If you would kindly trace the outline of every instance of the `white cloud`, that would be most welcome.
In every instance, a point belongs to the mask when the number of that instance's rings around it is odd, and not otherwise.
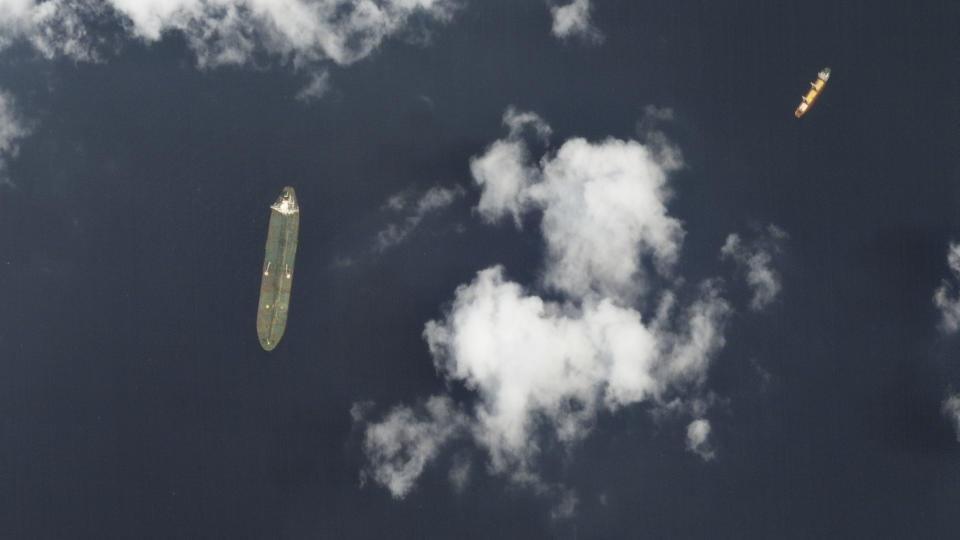
[[[944,280],[936,290],[933,299],[934,303],[941,312],[941,329],[948,333],[955,332],[960,329],[960,296],[950,293],[953,288],[947,280]],[[955,281],[960,280],[960,244],[950,243],[948,254],[948,264]]]
[[[451,18],[460,0],[102,0],[4,0],[0,9],[0,47],[18,39],[27,39],[45,56],[65,55],[81,60],[94,60],[99,41],[90,36],[90,21],[95,17],[119,16],[129,34],[146,42],[157,42],[166,32],[181,32],[196,56],[199,66],[242,65],[253,62],[257,54],[264,54],[302,66],[328,60],[341,65],[351,64],[371,54],[383,40],[404,30],[415,17],[444,22]]]
[[[774,256],[781,251],[781,244],[788,236],[785,231],[775,225],[771,224],[751,242],[744,242],[738,234],[729,234],[721,251],[721,258],[733,260],[744,273],[747,284],[751,287],[753,293],[750,303],[750,308],[755,311],[759,311],[774,301],[782,287],[779,274],[771,265]]]
[[[382,422],[367,424],[363,443],[365,453],[369,462],[364,474],[388,488],[394,498],[404,498],[412,488],[427,462],[436,456],[438,449],[451,437],[465,425],[465,419],[448,396],[433,396],[426,402],[424,414],[419,415],[410,407],[398,407],[392,410]]]
[[[464,195],[464,189],[458,185],[452,188],[446,188],[435,186],[431,188],[412,204],[407,193],[399,193],[390,197],[384,206],[396,212],[408,212],[401,222],[392,223],[378,233],[374,247],[378,251],[383,251],[405,240],[419,225],[425,216],[431,213],[445,208]]]
[[[592,23],[590,19],[591,4],[589,0],[572,0],[569,4],[562,6],[551,6],[551,12],[553,19],[552,32],[557,38],[564,39],[576,37],[590,43],[600,44],[604,38],[602,34]]]
[[[582,298],[590,294],[629,299],[644,291],[645,283],[641,258],[649,255],[659,272],[666,274],[677,259],[684,234],[680,221],[668,215],[665,204],[670,195],[666,187],[666,172],[641,143],[611,139],[596,143],[577,138],[566,141],[553,158],[542,159],[542,181],[530,187],[531,198],[544,210],[541,226],[549,253],[545,279],[547,284],[572,296]]]
[[[513,106],[509,106],[505,112],[502,119],[503,124],[509,128],[509,138],[518,138],[526,128],[532,129],[540,139],[546,142],[552,133],[551,127],[537,114],[529,111],[517,111]]]
[[[19,140],[30,134],[30,128],[20,117],[17,113],[13,97],[7,92],[0,90],[0,184],[14,185],[12,181],[7,175],[6,164],[9,159],[16,157],[19,151]]]
[[[698,455],[703,459],[707,461],[711,460],[715,458],[715,453],[711,446],[709,439],[711,431],[711,426],[709,421],[701,418],[693,421],[688,425],[687,432],[687,449],[692,452]]]
[[[638,314],[606,302],[580,313],[563,313],[563,307],[526,294],[519,284],[504,280],[500,266],[480,272],[471,284],[458,288],[452,308],[445,320],[428,322],[424,334],[438,369],[447,379],[461,381],[479,394],[474,435],[489,452],[491,469],[497,473],[509,472],[523,479],[533,473],[533,460],[540,451],[531,435],[536,417],[548,419],[559,441],[572,442],[584,434],[604,396],[611,401],[634,398],[640,400],[661,390],[650,373],[656,353],[656,340],[641,323]],[[620,375],[619,380],[611,380],[614,370]]]
[[[626,141],[610,138],[595,144],[580,138],[568,139],[554,156],[545,155],[536,166],[531,163],[526,144],[516,135],[524,122],[511,122],[507,119],[526,118],[537,125],[538,132],[548,132],[541,120],[531,113],[518,114],[510,108],[504,122],[511,128],[508,138],[494,142],[483,155],[472,159],[471,170],[482,191],[478,211],[485,220],[494,221],[511,214],[518,225],[524,211],[536,208],[544,210],[541,226],[549,254],[545,278],[546,284],[579,299],[592,294],[629,300],[643,292],[645,283],[640,259],[648,255],[661,273],[667,274],[677,258],[683,238],[681,221],[667,215],[666,203],[671,195],[666,186],[667,172],[678,167],[677,163],[664,164],[646,147],[635,141]]]
[[[529,203],[528,187],[539,179],[539,170],[528,163],[530,159],[528,147],[522,136],[525,129],[529,127],[545,142],[548,138],[552,130],[539,116],[531,112],[518,112],[511,106],[503,115],[503,124],[509,128],[509,137],[494,142],[481,157],[471,157],[470,167],[473,178],[483,188],[477,209],[482,218],[489,223],[495,222],[508,215],[513,217],[515,225],[519,228],[521,224],[521,219]]]
[[[488,450],[492,472],[508,473],[521,480],[532,476],[539,451],[533,432],[538,427],[550,427],[557,441],[573,444],[587,434],[599,408],[613,410],[626,405],[660,398],[670,387],[703,381],[710,355],[723,344],[721,330],[729,308],[709,288],[681,319],[679,331],[671,332],[667,320],[645,325],[637,310],[617,306],[610,298],[580,308],[549,302],[525,292],[519,284],[504,279],[500,266],[480,271],[473,282],[457,289],[452,307],[443,320],[428,322],[424,334],[438,370],[449,380],[459,382],[478,393],[473,434],[478,443]]]
[[[953,424],[957,439],[960,443],[960,393],[949,396],[949,397],[943,401],[942,412],[949,420]]]

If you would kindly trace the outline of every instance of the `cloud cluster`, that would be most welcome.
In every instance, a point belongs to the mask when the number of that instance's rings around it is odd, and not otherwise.
[[[672,307],[664,306],[659,319],[646,323],[635,309],[618,306],[614,300],[588,301],[581,307],[546,301],[505,278],[501,266],[480,271],[472,283],[459,287],[446,318],[428,322],[424,334],[438,371],[449,381],[456,381],[479,394],[472,420],[472,436],[488,453],[490,470],[521,482],[536,483],[536,461],[540,451],[535,433],[547,431],[551,438],[565,445],[579,441],[588,433],[599,409],[614,410],[637,402],[664,400],[669,394],[703,382],[710,355],[723,345],[722,328],[730,308],[708,285],[699,299],[678,318],[680,328],[672,328]]]
[[[91,61],[98,59],[97,50],[103,39],[92,36],[88,28],[92,21],[105,16],[108,7],[103,3],[91,0],[46,0],[37,2],[33,0],[3,0],[0,4],[0,50],[19,40],[27,41],[46,58],[65,56],[78,60]]]
[[[559,39],[579,38],[587,43],[600,44],[604,39],[603,34],[592,24],[590,16],[591,8],[590,0],[572,0],[569,4],[551,7],[552,22],[552,33]]]
[[[17,156],[19,149],[18,141],[30,134],[30,128],[17,114],[13,97],[7,92],[0,90],[0,184],[13,185],[6,172],[6,160]]]
[[[501,265],[481,270],[470,283],[460,285],[443,317],[427,323],[423,334],[437,370],[449,383],[468,389],[476,400],[459,410],[445,394],[431,398],[431,402],[446,404],[446,413],[419,414],[410,407],[395,408],[383,421],[366,424],[367,477],[374,478],[398,498],[407,494],[427,457],[452,436],[469,437],[487,455],[487,471],[557,498],[556,517],[572,514],[577,499],[574,492],[542,479],[539,468],[543,444],[572,448],[590,432],[598,413],[641,403],[666,410],[692,412],[698,416],[688,433],[688,447],[704,459],[712,459],[703,387],[711,360],[724,344],[724,328],[731,310],[713,279],[696,286],[691,299],[681,303],[676,289],[653,291],[652,273],[669,274],[677,261],[684,233],[680,222],[667,214],[667,175],[677,164],[660,161],[657,154],[638,142],[610,138],[596,143],[575,137],[534,163],[523,132],[547,139],[550,128],[537,115],[508,109],[503,119],[510,132],[471,161],[471,170],[482,193],[477,210],[486,222],[512,217],[518,224],[525,213],[539,212],[541,233],[547,248],[542,286],[561,295],[550,300],[509,279]],[[651,300],[657,309],[646,317],[635,306],[639,298]],[[461,467],[457,473],[457,484],[466,484]],[[386,435],[401,433],[399,441]]]
[[[375,250],[381,252],[405,240],[419,225],[427,215],[445,208],[464,195],[464,189],[459,186],[448,188],[434,186],[414,201],[411,201],[409,193],[401,193],[390,197],[385,206],[392,211],[406,213],[405,217],[399,222],[391,223],[385,228],[378,232],[375,243]]]
[[[943,414],[950,420],[954,427],[954,428],[958,442],[960,442],[960,393],[949,396],[943,403],[942,408]]]
[[[259,53],[291,61],[298,67],[328,60],[344,66],[370,55],[383,40],[405,29],[415,17],[442,22],[450,20],[459,0],[103,0],[5,0],[0,15],[0,47],[17,39],[26,39],[46,56],[64,55],[80,60],[90,60],[96,57],[97,44],[90,31],[92,20],[116,16],[129,34],[146,42],[158,42],[166,32],[181,32],[195,54],[200,67],[253,63]]]
[[[755,311],[761,310],[773,302],[781,289],[781,283],[779,274],[771,265],[774,255],[780,251],[782,242],[788,237],[787,233],[775,225],[771,224],[750,242],[744,242],[738,234],[729,234],[721,251],[721,258],[734,261],[744,275],[747,283],[753,292],[749,307]]]
[[[944,332],[951,333],[960,330],[960,295],[955,294],[951,294],[952,286],[947,280],[944,280],[934,293],[933,302],[939,310],[941,314],[941,328]],[[955,281],[960,281],[960,244],[950,243],[948,254],[948,264]]]

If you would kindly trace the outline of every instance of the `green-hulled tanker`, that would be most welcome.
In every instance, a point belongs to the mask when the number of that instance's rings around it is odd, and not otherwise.
[[[257,318],[257,328],[260,345],[268,352],[274,349],[282,337],[285,329],[289,308],[295,257],[298,243],[299,215],[300,211],[293,187],[285,187],[272,206],[265,249],[265,254]]]

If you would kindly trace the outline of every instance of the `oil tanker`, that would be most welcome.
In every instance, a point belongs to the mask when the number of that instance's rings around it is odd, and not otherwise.
[[[266,242],[257,318],[257,331],[260,344],[265,351],[274,350],[284,333],[289,310],[295,256],[297,251],[300,210],[293,187],[285,187],[272,205]]]

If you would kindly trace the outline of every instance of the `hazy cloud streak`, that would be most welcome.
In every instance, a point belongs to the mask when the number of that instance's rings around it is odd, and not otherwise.
[[[307,103],[320,99],[330,90],[329,73],[325,71],[311,74],[310,82],[297,93],[296,99],[302,102]]]
[[[941,329],[948,333],[956,332],[960,327],[960,295],[950,293],[955,288],[948,280],[944,280],[934,293],[933,301],[941,314]],[[950,243],[948,254],[948,264],[955,282],[960,282],[960,244]]]
[[[13,97],[7,92],[0,90],[0,184],[14,185],[12,181],[8,176],[6,170],[8,161],[16,157],[19,152],[19,140],[29,135],[31,131],[30,127],[18,115]]]
[[[407,216],[397,223],[391,223],[385,228],[378,232],[375,244],[376,251],[383,251],[402,242],[409,237],[427,215],[445,208],[464,195],[464,189],[459,186],[448,188],[433,186],[412,204],[408,200],[407,194],[396,194],[389,199],[384,207],[399,212],[407,212]]]
[[[960,393],[949,396],[943,403],[942,408],[943,413],[953,425],[958,443],[960,440]]]

